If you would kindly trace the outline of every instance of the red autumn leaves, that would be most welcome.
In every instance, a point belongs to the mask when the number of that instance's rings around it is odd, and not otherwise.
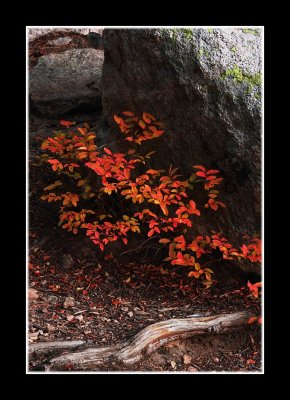
[[[213,190],[214,186],[220,184],[223,179],[224,178],[217,177],[217,174],[219,174],[219,170],[209,170],[207,171],[204,166],[200,165],[194,165],[193,167],[199,170],[196,172],[196,176],[203,178],[205,182],[204,183],[204,189],[209,191],[208,197],[209,197],[207,204],[205,204],[205,208],[210,208],[216,211],[217,210],[219,206],[224,207],[225,207],[225,204],[221,202],[216,200],[219,192],[217,190]]]
[[[49,202],[61,202],[59,217],[59,224],[64,229],[75,234],[84,228],[88,237],[103,251],[107,245],[119,239],[126,245],[132,233],[139,234],[144,227],[148,238],[158,238],[163,247],[168,246],[169,256],[165,259],[173,265],[192,267],[187,276],[198,278],[202,278],[207,286],[211,284],[213,271],[202,266],[199,259],[215,250],[220,250],[224,259],[247,259],[253,262],[261,261],[261,241],[257,238],[237,249],[219,234],[204,236],[197,235],[193,239],[191,229],[185,234],[205,208],[215,211],[225,206],[218,198],[219,192],[216,188],[223,180],[216,169],[207,169],[201,165],[194,165],[195,172],[187,179],[181,179],[177,168],[170,167],[168,171],[145,167],[154,151],[144,155],[139,154],[134,148],[129,148],[127,152],[117,153],[106,147],[98,147],[95,141],[97,135],[89,130],[89,125],[84,123],[82,127],[74,127],[74,122],[61,120],[60,124],[67,128],[65,132],[57,130],[54,137],[47,138],[42,144],[42,150],[49,152],[44,155],[44,160],[50,164],[53,172],[60,177],[64,176],[64,181],[59,179],[45,188],[49,193],[41,197]],[[124,111],[122,118],[114,114],[114,120],[127,142],[140,145],[145,141],[155,139],[164,134],[163,124],[149,113],[135,114],[130,111]],[[132,217],[125,214],[118,219],[98,208],[98,202],[103,200],[104,195],[113,195],[123,208],[126,200],[130,201],[139,207]],[[207,203],[197,205],[192,196],[192,190],[196,186],[207,193]],[[75,186],[75,192],[58,193],[69,179]],[[95,208],[80,208],[85,200],[96,199]],[[142,165],[145,165],[144,171],[140,173]],[[162,239],[162,235],[170,236]]]
[[[154,139],[162,135],[165,131],[158,129],[163,127],[163,123],[156,121],[155,117],[148,113],[144,113],[141,115],[137,116],[133,113],[129,111],[124,111],[123,115],[130,118],[125,119],[114,114],[114,120],[118,125],[121,132],[126,136],[125,139],[130,142],[134,142],[140,145],[143,141],[150,140]]]
[[[258,282],[254,284],[251,284],[248,280],[247,285],[253,296],[253,297],[258,298],[259,294],[259,288],[263,287],[261,282]]]

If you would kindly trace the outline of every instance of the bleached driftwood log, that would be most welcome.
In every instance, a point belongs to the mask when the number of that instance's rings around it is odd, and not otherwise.
[[[49,368],[54,369],[60,369],[66,365],[74,366],[83,369],[88,369],[92,370],[97,366],[103,363],[111,357],[126,364],[132,364],[140,360],[144,355],[152,353],[158,348],[171,341],[178,339],[197,335],[213,333],[222,333],[232,331],[242,326],[247,324],[250,314],[247,312],[238,312],[230,314],[223,314],[205,317],[195,317],[179,319],[171,319],[150,325],[142,330],[131,339],[123,343],[101,348],[91,348],[73,353],[64,354],[50,360]]]

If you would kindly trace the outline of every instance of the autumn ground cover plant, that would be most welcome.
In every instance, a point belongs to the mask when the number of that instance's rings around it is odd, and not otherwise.
[[[207,168],[202,165],[193,165],[192,175],[184,178],[178,168],[171,166],[168,170],[148,168],[148,163],[154,155],[154,149],[145,155],[139,151],[144,141],[156,140],[165,133],[163,124],[147,112],[137,115],[129,111],[124,111],[122,116],[113,115],[115,123],[128,146],[127,152],[115,152],[107,146],[97,146],[95,133],[90,131],[89,125],[85,123],[80,127],[69,121],[60,121],[61,129],[55,132],[54,136],[44,140],[41,147],[44,152],[42,156],[43,161],[49,163],[57,179],[44,189],[43,200],[55,203],[59,206],[58,225],[72,234],[86,234],[101,252],[110,252],[110,244],[119,240],[126,246],[133,235],[140,235],[147,240],[155,241],[159,246],[158,250],[167,251],[166,261],[173,265],[187,268],[189,277],[200,279],[206,288],[212,285],[214,270],[207,267],[209,257],[221,257],[225,260],[238,259],[241,263],[245,259],[255,262],[261,262],[261,240],[257,238],[248,238],[244,244],[242,237],[240,247],[235,247],[219,232],[209,231],[207,235],[200,235],[194,230],[196,218],[201,218],[204,212],[221,212],[226,205],[221,201],[219,187],[223,180],[218,170]],[[248,286],[254,297],[258,296],[260,283],[252,284],[248,281]],[[203,202],[195,200],[203,197]]]

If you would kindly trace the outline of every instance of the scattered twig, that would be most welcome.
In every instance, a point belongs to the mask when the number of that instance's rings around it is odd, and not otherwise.
[[[136,248],[125,251],[122,254],[121,252],[121,256],[130,252],[137,251],[135,250],[140,250],[146,242],[147,242],[157,237],[157,235],[153,236],[147,239],[143,242],[137,247]]]

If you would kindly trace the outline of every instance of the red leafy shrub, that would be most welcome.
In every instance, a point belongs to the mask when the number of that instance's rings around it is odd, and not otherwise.
[[[146,166],[154,151],[144,155],[138,153],[135,144],[141,145],[143,141],[153,140],[164,134],[163,124],[147,113],[137,116],[126,110],[121,117],[114,114],[114,120],[123,136],[133,147],[122,153],[117,153],[106,147],[95,145],[96,133],[90,132],[88,124],[76,128],[71,121],[59,121],[65,130],[57,131],[54,137],[49,137],[42,143],[43,157],[51,166],[52,170],[57,176],[57,180],[44,189],[46,193],[41,198],[50,202],[59,202],[59,226],[74,234],[83,229],[89,238],[103,251],[110,243],[121,239],[126,246],[132,234],[144,233],[163,247],[168,246],[168,256],[165,260],[174,265],[189,267],[188,276],[202,279],[205,285],[211,285],[213,271],[203,266],[202,259],[211,253],[218,250],[224,259],[247,259],[253,262],[261,262],[261,239],[254,238],[237,249],[219,233],[211,231],[207,236],[193,235],[194,219],[202,217],[203,212],[217,212],[226,205],[220,200],[218,187],[223,180],[217,169],[207,169],[201,165],[194,165],[192,174],[186,180],[179,174],[177,168],[170,167],[169,171],[151,169]],[[124,212],[108,212],[105,205],[107,196],[113,196],[115,203],[122,207],[126,200],[138,206],[138,211],[128,215]],[[194,195],[196,190],[204,192],[204,204],[197,204]],[[69,185],[72,191],[61,190]]]

